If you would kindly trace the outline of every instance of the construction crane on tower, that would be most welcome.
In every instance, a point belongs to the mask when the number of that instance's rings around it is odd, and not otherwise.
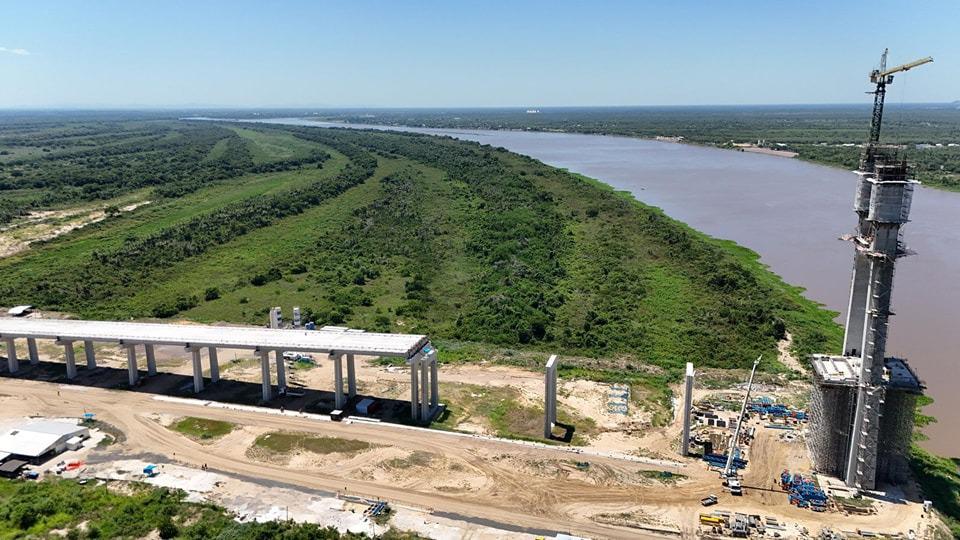
[[[863,153],[861,170],[872,171],[874,163],[876,147],[879,143],[885,96],[886,86],[894,81],[893,75],[932,62],[933,58],[928,56],[917,60],[888,69],[886,66],[888,53],[888,49],[885,49],[881,57],[880,64],[878,68],[871,71],[869,75],[870,82],[877,85],[873,92],[867,92],[874,94],[874,104],[872,114],[869,137]]]

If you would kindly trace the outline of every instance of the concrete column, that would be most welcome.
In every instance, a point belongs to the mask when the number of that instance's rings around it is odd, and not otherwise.
[[[16,373],[19,369],[19,361],[17,356],[15,340],[14,338],[6,338],[5,340],[7,352],[8,364],[8,371],[11,373]]]
[[[135,386],[139,379],[139,374],[137,366],[136,350],[135,345],[126,345],[127,350],[128,370],[128,379],[130,386]]]
[[[694,378],[695,376],[693,364],[688,362],[686,366],[685,386],[682,425],[682,434],[679,452],[680,456],[688,456],[689,448],[691,425],[691,419],[693,398]]]
[[[150,344],[145,344],[144,346],[147,363],[147,372],[148,376],[155,376],[157,373],[157,368],[155,354],[154,345]]]
[[[346,354],[347,367],[348,389],[348,396],[351,398],[356,397],[356,385],[355,359],[353,354]]]
[[[283,351],[277,350],[275,352],[276,363],[278,394],[285,394],[287,388],[285,372],[285,362],[283,356]]]
[[[217,349],[216,347],[209,347],[208,352],[210,368],[210,377],[211,383],[217,383],[220,379],[219,364],[218,360]]]
[[[92,341],[86,340],[84,343],[84,348],[86,363],[88,369],[92,369],[96,368],[96,359],[95,355],[94,344]]]
[[[428,364],[429,362],[427,358],[425,358],[420,362],[421,376],[421,388],[420,399],[421,403],[420,412],[420,418],[421,422],[427,422],[430,417],[428,393],[429,392],[430,384],[429,378],[430,372]]]
[[[39,363],[39,358],[37,344],[35,338],[28,338],[27,340],[30,363],[35,365]]]
[[[862,356],[862,344],[865,334],[865,319],[867,315],[867,306],[869,301],[868,292],[870,277],[870,263],[868,257],[859,251],[855,250],[849,302],[848,306],[843,349],[845,355]]]
[[[437,354],[432,355],[431,368],[431,390],[430,401],[431,407],[437,407],[439,404],[439,393],[438,370]]]
[[[262,400],[265,402],[272,400],[272,390],[270,370],[269,350],[258,350],[257,353],[259,356],[261,361],[262,381]]]
[[[551,355],[546,364],[545,369],[544,433],[544,437],[549,439],[553,437],[553,428],[556,421],[556,395],[557,373],[557,355]]]
[[[419,387],[418,381],[419,367],[419,359],[416,357],[410,359],[411,383],[411,418],[415,421],[419,419],[419,409],[418,405]]]
[[[201,348],[190,348],[192,358],[193,376],[193,385],[195,394],[203,391],[204,387],[204,383],[202,370],[201,353]]]
[[[74,379],[77,375],[77,369],[75,359],[75,353],[73,347],[73,342],[69,341],[58,341],[58,344],[62,344],[64,347],[67,379]]]
[[[343,355],[338,353],[334,353],[333,363],[334,367],[335,404],[335,408],[339,410],[343,408],[345,403],[343,389],[343,376],[342,363]]]

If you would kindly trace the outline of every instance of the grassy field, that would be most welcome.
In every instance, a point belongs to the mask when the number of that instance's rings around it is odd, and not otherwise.
[[[370,443],[356,440],[322,436],[316,436],[305,433],[281,432],[272,432],[257,436],[252,447],[274,454],[289,454],[302,451],[318,454],[330,454],[334,453],[349,454],[361,452],[372,447]]]
[[[186,417],[177,420],[168,427],[173,430],[195,439],[207,441],[216,439],[224,436],[228,434],[236,428],[236,424],[228,422],[195,417]]]

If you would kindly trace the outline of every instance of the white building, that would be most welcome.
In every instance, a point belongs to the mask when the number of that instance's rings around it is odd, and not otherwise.
[[[62,421],[37,421],[19,426],[0,435],[0,461],[12,456],[34,462],[42,461],[46,457],[63,452],[70,447],[76,448],[80,440],[89,438],[89,428]]]

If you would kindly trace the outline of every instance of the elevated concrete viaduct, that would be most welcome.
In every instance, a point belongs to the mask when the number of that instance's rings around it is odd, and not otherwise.
[[[287,329],[72,320],[0,318],[0,338],[6,345],[8,371],[15,374],[20,368],[16,348],[16,339],[26,339],[31,363],[39,363],[36,339],[49,339],[64,347],[66,364],[66,377],[71,380],[78,375],[73,344],[83,342],[86,368],[96,368],[94,342],[117,344],[126,349],[129,385],[134,386],[141,380],[136,349],[142,346],[147,363],[147,376],[154,376],[157,372],[154,346],[159,345],[181,346],[192,355],[193,388],[196,393],[204,391],[203,352],[206,348],[211,384],[221,380],[217,350],[223,348],[252,350],[261,361],[262,401],[270,401],[274,396],[270,365],[272,355],[276,364],[277,392],[284,395],[287,387],[283,351],[327,354],[334,366],[335,409],[343,409],[350,398],[356,397],[355,355],[404,358],[411,369],[411,418],[427,424],[439,408],[439,389],[436,351],[426,335],[372,333],[340,327],[328,327],[318,330]],[[345,357],[347,364],[347,382],[345,390],[342,365]]]

